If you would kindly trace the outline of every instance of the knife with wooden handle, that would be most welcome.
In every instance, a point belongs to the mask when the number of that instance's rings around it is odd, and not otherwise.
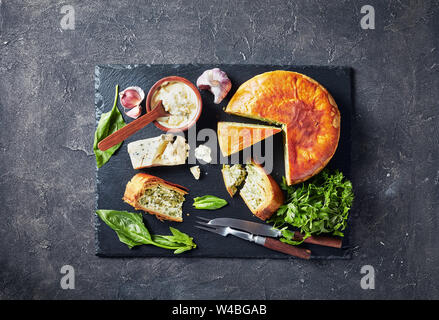
[[[310,259],[311,255],[311,251],[310,250],[287,244],[275,239],[267,237],[255,235],[251,233],[239,230],[234,229],[230,227],[218,226],[209,225],[208,223],[197,221],[199,225],[195,225],[195,227],[203,230],[218,234],[225,237],[232,235],[241,239],[261,245],[269,249],[300,258],[305,259]]]
[[[267,237],[259,237],[265,239],[263,246],[273,250],[277,251],[304,259],[310,259],[311,255],[311,251],[310,250],[301,248],[287,244],[275,239]]]
[[[253,234],[269,237],[278,238],[282,236],[281,230],[274,229],[271,225],[258,223],[251,221],[233,218],[217,218],[210,220],[205,220],[209,225],[222,226],[226,227],[230,227],[249,232]],[[302,240],[306,243],[330,247],[337,248],[342,248],[342,239],[333,237],[323,236],[311,236],[303,240],[304,235],[299,232],[295,231],[294,234],[294,240],[298,241],[302,241]]]

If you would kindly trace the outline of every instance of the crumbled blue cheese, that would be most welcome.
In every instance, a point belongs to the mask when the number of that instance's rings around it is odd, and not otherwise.
[[[185,163],[188,156],[189,145],[186,142],[185,138],[179,136],[175,136],[171,134],[164,134],[157,137],[135,141],[128,144],[128,152],[134,169],[138,169],[153,166],[169,166],[183,164]]]
[[[207,163],[208,163],[212,162],[211,151],[211,150],[208,146],[204,145],[199,145],[195,150],[195,156],[198,160],[202,160]]]
[[[200,167],[198,165],[190,167],[190,170],[192,174],[196,180],[199,180],[201,174]]]

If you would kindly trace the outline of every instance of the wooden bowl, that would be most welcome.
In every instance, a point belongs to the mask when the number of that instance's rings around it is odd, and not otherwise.
[[[202,110],[202,99],[200,93],[195,85],[188,80],[182,77],[176,76],[169,76],[163,78],[159,80],[152,86],[147,95],[146,104],[146,108],[147,112],[151,112],[151,104],[152,98],[156,90],[165,82],[181,82],[185,84],[191,88],[194,92],[196,96],[197,100],[197,112],[195,116],[189,123],[182,127],[178,128],[170,128],[165,126],[161,124],[156,120],[154,121],[154,125],[158,128],[164,131],[169,132],[175,132],[186,131],[195,124],[198,120],[201,114]]]

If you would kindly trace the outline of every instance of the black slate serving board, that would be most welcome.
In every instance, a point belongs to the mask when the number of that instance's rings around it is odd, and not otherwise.
[[[152,234],[169,234],[169,226],[175,227],[193,237],[197,245],[197,249],[175,256],[172,251],[145,245],[130,249],[118,240],[116,233],[112,230],[96,216],[95,222],[96,240],[96,255],[106,257],[215,257],[238,258],[279,258],[284,259],[292,257],[231,236],[224,237],[195,228],[195,221],[197,216],[212,218],[219,217],[232,217],[262,222],[253,216],[238,194],[232,200],[225,189],[221,175],[221,164],[209,164],[201,165],[202,175],[200,181],[195,180],[189,170],[190,164],[171,167],[158,167],[141,170],[133,170],[127,150],[127,142],[157,136],[165,132],[150,124],[124,142],[121,147],[104,166],[97,170],[96,177],[97,185],[96,208],[135,211],[132,207],[122,201],[126,183],[139,171],[143,171],[184,186],[190,190],[183,207],[184,217],[183,223],[169,222],[162,222],[147,213],[143,214],[145,224]],[[203,112],[197,124],[197,131],[206,128],[217,129],[217,121],[232,121],[254,123],[261,123],[254,120],[226,114],[223,109],[241,84],[255,75],[272,70],[288,70],[303,73],[315,79],[328,89],[339,106],[342,121],[340,142],[336,154],[327,166],[339,169],[349,178],[351,158],[351,141],[350,137],[352,104],[351,87],[351,68],[344,67],[257,65],[104,65],[95,67],[95,103],[97,124],[102,112],[107,112],[112,108],[115,87],[118,83],[121,90],[129,86],[135,85],[144,89],[146,94],[151,86],[162,77],[173,75],[182,76],[194,83],[204,70],[218,67],[227,73],[233,84],[231,91],[220,105],[214,105],[211,92],[201,91],[203,102]],[[342,249],[337,249],[305,244],[301,246],[312,249],[312,259],[350,259],[348,247],[349,234],[345,232]],[[207,194],[216,195],[230,202],[227,206],[215,211],[196,210],[192,208],[193,198]],[[274,168],[271,176],[280,183],[284,172],[282,133],[268,139],[273,139]],[[206,142],[197,140],[197,146]],[[132,121],[124,115],[126,122]],[[192,153],[196,146],[191,145]],[[218,147],[217,153],[219,158],[220,151]]]

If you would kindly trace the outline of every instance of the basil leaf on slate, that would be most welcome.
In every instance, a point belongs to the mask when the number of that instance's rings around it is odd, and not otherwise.
[[[96,158],[96,163],[98,168],[102,167],[110,158],[122,144],[122,142],[102,152],[98,147],[98,143],[105,138],[111,134],[125,126],[125,122],[122,115],[117,107],[118,91],[118,86],[117,84],[115,95],[113,107],[109,112],[102,114],[95,132],[93,150],[95,154]]]
[[[215,196],[207,195],[203,196],[194,198],[194,201],[193,206],[197,209],[213,210],[218,209],[228,204],[226,200],[219,198]]]
[[[121,242],[125,243],[131,248],[134,246],[144,244],[149,244],[151,240],[151,237],[148,231],[144,225],[142,219],[142,215],[139,213],[133,213],[125,211],[107,210],[97,210],[96,212],[99,217],[111,228],[116,232]]]
[[[130,249],[135,246],[143,244],[148,244],[163,248],[165,249],[174,250],[174,254],[177,254],[196,248],[196,244],[193,242],[193,238],[182,232],[174,228],[170,227],[171,235],[151,235],[143,222],[142,214],[124,211],[110,210],[97,210],[96,213],[107,225],[115,231],[118,236],[120,241],[127,244]]]

